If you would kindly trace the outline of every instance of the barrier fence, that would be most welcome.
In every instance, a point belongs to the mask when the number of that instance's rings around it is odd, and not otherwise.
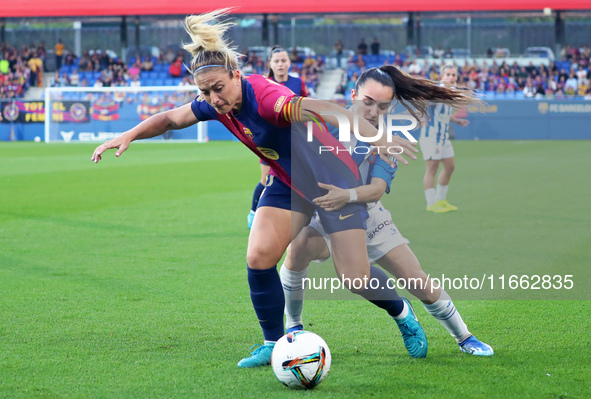
[[[490,100],[483,104],[469,108],[467,114],[470,124],[464,128],[453,124],[456,140],[549,140],[578,140],[591,139],[591,101],[579,100],[527,100]],[[130,127],[129,119],[133,118],[131,127],[142,119],[136,104],[125,104],[116,111],[129,117],[119,119],[111,118],[107,121],[93,120],[92,105],[89,103],[70,111],[75,104],[63,101],[64,110],[60,115],[66,118],[78,119],[64,125],[65,136],[58,131],[53,141],[104,141],[117,133],[125,131]],[[45,109],[43,101],[1,102],[2,118],[0,125],[0,141],[31,141],[38,137],[45,138]],[[234,140],[233,136],[218,122],[206,122],[208,140]],[[77,114],[82,108],[86,108],[87,115]]]

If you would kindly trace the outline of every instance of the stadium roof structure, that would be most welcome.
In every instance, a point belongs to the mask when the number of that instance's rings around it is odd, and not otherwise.
[[[515,11],[551,9],[556,10],[591,10],[591,1],[587,0],[499,0],[492,2],[482,2],[471,0],[424,0],[413,2],[389,0],[373,0],[369,2],[361,2],[357,0],[331,0],[327,1],[309,0],[286,1],[274,0],[219,0],[214,7],[209,3],[192,0],[129,0],[125,1],[115,0],[63,0],[59,1],[33,0],[20,0],[16,1],[5,1],[0,7],[0,17],[55,17],[164,15],[176,15],[197,14],[224,7],[238,7],[234,13],[241,14],[325,13],[410,12],[465,11]]]

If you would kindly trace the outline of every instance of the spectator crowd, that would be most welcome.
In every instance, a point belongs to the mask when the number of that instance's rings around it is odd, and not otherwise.
[[[47,53],[45,45],[42,41],[39,45],[23,46],[19,49],[6,43],[0,43],[0,99],[10,99],[22,97],[27,89],[32,86],[41,86],[43,74],[43,66]]]
[[[437,81],[440,80],[440,68],[450,62],[458,68],[458,85],[486,94],[491,97],[512,98],[545,98],[549,99],[580,98],[591,100],[591,71],[590,67],[591,50],[586,44],[579,48],[564,47],[560,55],[561,60],[539,65],[530,62],[526,65],[519,65],[517,61],[509,63],[500,57],[501,46],[493,55],[493,59],[486,59],[480,62],[454,59],[444,55],[451,52],[435,52],[440,60],[426,60],[398,54],[392,57],[379,55],[379,44],[375,38],[371,54],[366,53],[368,48],[364,40],[359,43],[356,54],[349,57],[347,70],[343,75],[341,83],[336,92],[348,97],[359,75],[368,68],[383,65],[394,65],[410,75],[422,77]],[[343,47],[340,41],[335,44],[335,54]]]
[[[526,65],[520,65],[516,62],[509,63],[503,59],[503,52],[510,53],[501,46],[491,53],[491,59],[484,59],[478,62],[454,59],[450,49],[443,51],[440,45],[433,53],[434,59],[428,61],[405,54],[383,54],[378,38],[374,38],[370,43],[360,40],[354,54],[346,58],[348,67],[336,92],[347,97],[360,73],[368,68],[383,65],[394,65],[412,75],[438,80],[441,66],[450,62],[458,67],[459,85],[493,96],[523,98],[565,98],[582,97],[591,100],[591,50],[587,44],[580,47],[564,46],[559,56],[559,60],[548,65],[534,65],[533,61]],[[86,50],[78,58],[59,39],[54,49],[57,72],[51,74],[50,86],[64,87],[69,86],[78,87],[141,86],[164,85],[171,86],[192,84],[183,64],[183,52],[161,51],[159,57],[132,57],[127,64],[103,50]],[[23,97],[28,87],[42,86],[47,54],[45,43],[41,42],[37,45],[23,46],[19,49],[6,43],[0,44],[0,100]],[[288,51],[292,65],[290,74],[300,77],[313,95],[325,65],[325,57],[308,54],[296,47]],[[244,50],[242,62],[244,74],[266,74],[268,70],[267,54],[262,51]],[[342,41],[336,41],[333,52],[338,62],[345,57]]]
[[[110,56],[108,52],[99,50],[93,51],[86,50],[79,58],[73,56],[65,58],[64,64],[52,79],[51,85],[55,87],[77,86],[84,87],[92,86],[97,87],[105,87],[169,85],[169,86],[186,84],[185,73],[182,53],[175,54],[171,51],[166,53],[161,52],[159,57],[148,56],[144,57],[131,57],[127,65],[118,58]]]

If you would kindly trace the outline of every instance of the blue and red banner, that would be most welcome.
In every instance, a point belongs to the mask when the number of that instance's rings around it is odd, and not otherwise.
[[[89,115],[90,101],[54,101],[52,104],[52,120],[55,122],[73,122],[78,123],[89,122]]]
[[[11,101],[3,100],[0,105],[0,122],[5,123],[45,123],[45,101],[27,101],[17,100]],[[90,101],[54,101],[52,104],[52,120],[55,122],[69,122],[80,123],[89,122],[89,115],[88,111],[90,107]]]
[[[164,111],[175,108],[174,104],[166,99],[165,98],[164,102],[156,104],[152,104],[144,102],[138,106],[137,111],[139,116],[142,121],[147,119],[151,116]]]
[[[45,119],[45,110],[44,101],[8,101],[4,100],[1,104],[0,121],[3,123],[43,123]]]
[[[119,120],[119,104],[112,100],[104,100],[106,101],[99,100],[92,105],[92,112],[91,112],[93,120],[108,121],[112,121]]]

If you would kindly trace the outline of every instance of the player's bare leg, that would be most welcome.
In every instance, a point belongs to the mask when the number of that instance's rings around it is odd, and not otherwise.
[[[411,294],[419,299],[426,304],[432,304],[440,298],[442,292],[439,288],[432,286],[431,281],[422,269],[418,260],[414,253],[407,244],[402,244],[389,251],[386,255],[376,262],[399,280],[404,280],[405,287]]]

